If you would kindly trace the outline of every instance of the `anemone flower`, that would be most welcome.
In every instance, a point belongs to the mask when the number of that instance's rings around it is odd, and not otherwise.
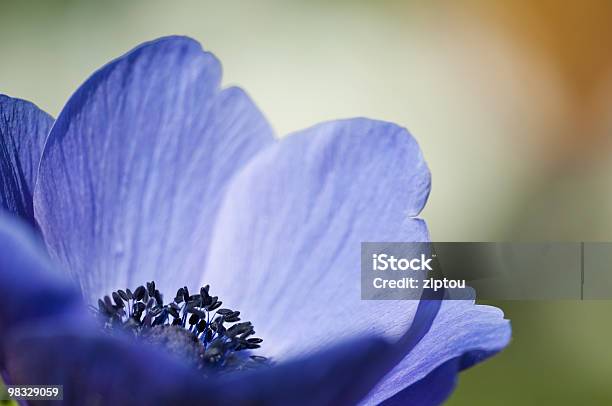
[[[5,212],[0,217],[0,370],[8,384],[63,384],[65,404],[364,404],[439,404],[452,392],[458,372],[502,350],[510,340],[510,326],[500,310],[465,300],[360,300],[360,242],[365,241],[430,241],[425,221],[416,218],[429,196],[430,174],[417,143],[405,129],[391,123],[360,118],[327,122],[279,139],[248,96],[239,87],[221,88],[220,62],[188,37],[167,37],[144,44],[97,70],[71,97],[55,121],[28,101],[0,97],[1,202]]]

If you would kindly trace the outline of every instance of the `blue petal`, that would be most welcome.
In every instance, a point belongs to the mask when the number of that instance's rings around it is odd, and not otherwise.
[[[200,279],[209,243],[213,221],[228,180],[259,150],[274,139],[269,125],[246,94],[238,88],[220,89],[221,69],[218,60],[190,38],[170,37],[144,44],[105,66],[90,77],[70,99],[57,119],[44,150],[35,195],[35,215],[52,255],[78,279],[89,302],[112,290],[128,286],[134,287],[154,278],[162,290],[171,292],[180,286],[193,285]],[[184,260],[190,251],[198,259],[192,268],[185,266]]]
[[[428,241],[427,227],[422,220],[413,218],[421,210],[429,193],[430,175],[416,142],[405,129],[389,123],[364,119],[354,119],[325,123],[289,136],[261,153],[237,176],[230,186],[217,222],[203,283],[210,283],[226,305],[241,309],[245,318],[253,321],[258,333],[265,341],[266,354],[280,359],[307,354],[349,338],[366,334],[397,338],[406,332],[413,318],[418,301],[360,301],[360,246],[362,241]]]
[[[389,349],[389,345],[381,340],[371,339],[346,343],[340,348],[334,348],[311,357],[267,368],[203,379],[199,372],[164,354],[163,350],[122,337],[102,334],[86,322],[71,325],[65,322],[59,325],[53,320],[46,320],[11,334],[4,348],[7,358],[7,369],[11,384],[63,385],[65,405],[107,404],[151,405],[156,404],[257,404],[274,405],[355,404],[375,383],[378,376],[369,374],[372,364]]]
[[[101,333],[93,324],[93,320],[70,324],[68,319],[62,322],[52,319],[33,324],[28,328],[13,332],[6,341],[5,350],[8,377],[12,385],[63,385],[63,405],[110,404],[125,405],[181,404],[182,393],[202,383],[194,371],[159,351],[146,345],[140,345],[132,340]]]
[[[310,356],[286,362],[268,369],[263,368],[247,373],[230,375],[227,379],[222,379],[211,388],[212,392],[225,393],[223,404],[298,405],[355,405],[380,378],[381,367],[386,364],[380,360],[390,351],[390,345],[382,340],[374,338],[352,340],[318,352]]]
[[[65,280],[49,265],[48,260],[44,253],[44,247],[39,245],[39,239],[26,225],[4,212],[0,211],[0,297],[2,301],[0,308],[0,349],[6,336],[14,329],[22,325],[26,325],[37,319],[53,316],[67,312],[81,304],[77,289]],[[0,367],[3,363],[2,356],[0,352]]]
[[[460,356],[463,365],[473,354],[488,355],[506,346],[509,336],[509,325],[497,309],[477,306],[471,302],[426,300],[417,308],[417,301],[360,301],[360,242],[365,241],[427,241],[429,237],[424,221],[412,217],[420,212],[429,192],[430,176],[419,149],[413,138],[404,130],[392,124],[360,119],[324,124],[290,136],[257,156],[232,182],[220,211],[205,277],[201,283],[210,282],[228,306],[242,309],[244,317],[253,321],[260,336],[264,338],[265,354],[281,359],[308,354],[351,338],[378,335],[397,341],[394,348],[398,369],[391,372],[390,377],[397,375],[395,393],[387,388],[388,377],[370,396],[380,402],[430,375],[438,366]]]
[[[414,348],[377,386],[362,403],[375,405],[388,398],[400,404],[439,404],[449,395],[454,385],[458,372],[480,362],[501,350],[509,344],[511,332],[509,321],[504,319],[502,311],[492,306],[474,305],[474,301],[462,300],[444,300],[433,324],[426,335]],[[434,390],[438,391],[436,396],[431,395]]]
[[[38,165],[45,140],[53,121],[51,117],[31,103],[23,100],[13,98],[0,94],[0,207],[22,217],[34,225],[32,197]]]
[[[454,388],[457,380],[457,372],[459,364],[459,358],[455,358],[445,363],[438,367],[423,379],[415,383],[396,395],[379,404],[386,406],[414,405],[427,406],[440,405],[448,397]]]

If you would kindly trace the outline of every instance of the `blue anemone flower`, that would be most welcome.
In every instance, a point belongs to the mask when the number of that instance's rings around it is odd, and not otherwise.
[[[426,223],[417,217],[430,191],[430,174],[417,143],[406,130],[392,123],[360,118],[326,122],[279,139],[249,97],[238,87],[221,88],[221,63],[188,37],[166,37],[144,44],[97,70],[71,97],[55,121],[31,103],[0,96],[0,201],[5,212],[0,217],[0,371],[8,384],[63,384],[65,404],[217,404],[221,403],[302,404],[440,404],[452,390],[459,372],[503,349],[510,340],[510,325],[499,309],[464,300],[360,301],[360,242],[365,241],[430,241]],[[206,375],[165,346],[137,338],[146,324],[151,331],[156,323],[159,328],[176,325],[209,350],[216,336],[226,347],[217,347],[219,357],[232,353],[260,354],[270,361],[259,367]],[[96,304],[102,325],[86,306]],[[174,302],[165,305],[160,293],[175,296]],[[198,293],[190,295],[187,289],[211,284]],[[234,324],[243,316],[252,321]]]

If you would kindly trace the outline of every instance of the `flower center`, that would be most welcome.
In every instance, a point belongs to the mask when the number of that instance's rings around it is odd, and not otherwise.
[[[163,347],[170,353],[181,357],[207,375],[253,368],[270,364],[267,358],[250,354],[250,350],[259,348],[263,339],[252,336],[256,333],[250,321],[240,321],[240,312],[221,307],[222,303],[217,296],[210,296],[208,284],[201,288],[198,294],[190,295],[187,287],[179,288],[172,302],[164,304],[162,295],[153,281],[132,291],[129,289],[117,291],[98,300],[98,309],[92,308],[103,323],[104,330],[108,332],[123,331],[147,342]]]

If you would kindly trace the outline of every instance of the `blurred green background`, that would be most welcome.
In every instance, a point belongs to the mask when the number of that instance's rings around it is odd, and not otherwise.
[[[0,92],[31,100],[55,116],[72,92],[92,71],[141,42],[167,34],[185,34],[196,38],[223,61],[225,83],[243,86],[266,114],[279,136],[329,118],[364,116],[396,122],[410,129],[421,144],[433,175],[433,190],[424,215],[435,241],[612,241],[612,40],[612,4],[608,1],[454,1],[450,2],[331,1],[12,1],[0,0]],[[612,404],[612,301],[568,302],[496,302],[513,322],[513,344],[499,356],[462,374],[458,388],[449,401],[450,405]]]

